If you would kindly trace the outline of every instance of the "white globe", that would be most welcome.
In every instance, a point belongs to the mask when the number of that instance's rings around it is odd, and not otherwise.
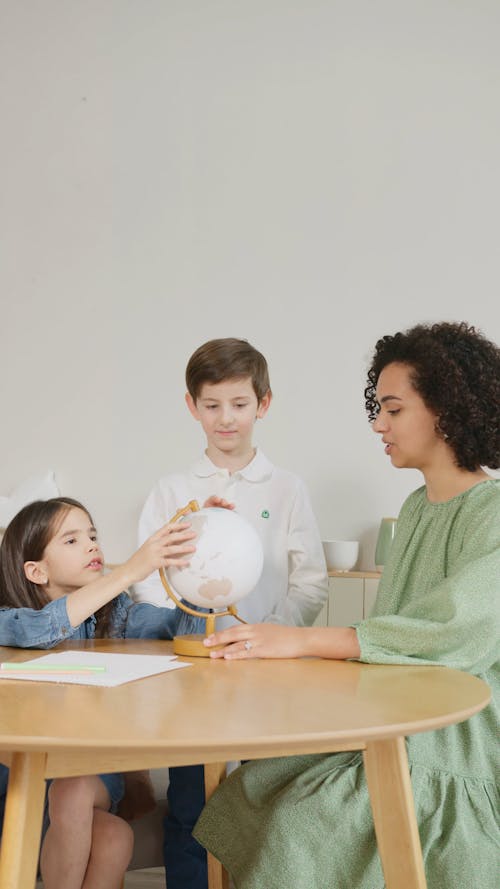
[[[204,608],[215,609],[225,608],[237,602],[254,589],[262,572],[263,564],[263,550],[261,541],[256,531],[250,523],[232,510],[210,507],[191,513],[186,517],[197,536],[193,542],[197,550],[190,555],[190,566],[178,568],[170,567],[167,571],[168,579],[176,594],[190,603]]]

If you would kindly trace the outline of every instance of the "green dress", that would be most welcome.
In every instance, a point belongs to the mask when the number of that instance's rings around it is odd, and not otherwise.
[[[500,840],[498,775],[497,770],[500,613],[500,481],[490,479],[443,503],[429,504],[424,487],[411,494],[402,508],[390,557],[382,578],[373,615],[357,626],[362,662],[390,664],[439,664],[467,671],[483,678],[492,688],[494,703],[464,723],[407,739],[414,798],[429,889],[497,889],[500,884]],[[238,889],[383,889],[384,881],[377,851],[366,781],[360,752],[256,760],[241,767],[220,786],[205,808],[195,829],[195,837],[224,863]]]

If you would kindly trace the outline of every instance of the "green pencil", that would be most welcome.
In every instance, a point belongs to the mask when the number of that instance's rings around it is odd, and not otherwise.
[[[106,672],[106,665],[97,665],[51,664],[37,663],[36,658],[34,661],[22,662],[5,662],[0,664],[0,671],[9,672],[30,672],[61,673],[85,673]]]

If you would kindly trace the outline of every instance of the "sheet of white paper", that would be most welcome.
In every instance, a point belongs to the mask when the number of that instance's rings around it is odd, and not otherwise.
[[[34,659],[37,669],[30,672],[16,673],[0,669],[0,679],[9,679],[50,682],[112,687],[142,678],[188,666],[191,664],[177,662],[175,655],[155,656],[135,654],[120,654],[96,652],[66,651],[58,653],[54,653]],[[41,668],[55,665],[74,666],[105,666],[104,672],[88,673],[43,673]]]

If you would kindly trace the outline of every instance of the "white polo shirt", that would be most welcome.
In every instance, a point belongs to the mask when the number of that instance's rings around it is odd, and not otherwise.
[[[255,456],[246,467],[230,474],[228,470],[215,466],[205,454],[189,471],[169,475],[156,483],[145,504],[139,522],[139,545],[192,500],[197,500],[200,506],[212,495],[220,496],[235,504],[235,509],[252,524],[260,536],[264,552],[264,565],[261,577],[255,589],[237,604],[239,615],[250,623],[265,621],[299,626],[312,624],[327,598],[328,580],[323,550],[317,525],[305,486],[301,479],[289,472],[275,467],[258,449]],[[159,577],[156,572],[134,587],[134,600],[163,606],[173,604],[167,598]],[[217,628],[234,625],[234,618],[222,618],[217,621]]]

